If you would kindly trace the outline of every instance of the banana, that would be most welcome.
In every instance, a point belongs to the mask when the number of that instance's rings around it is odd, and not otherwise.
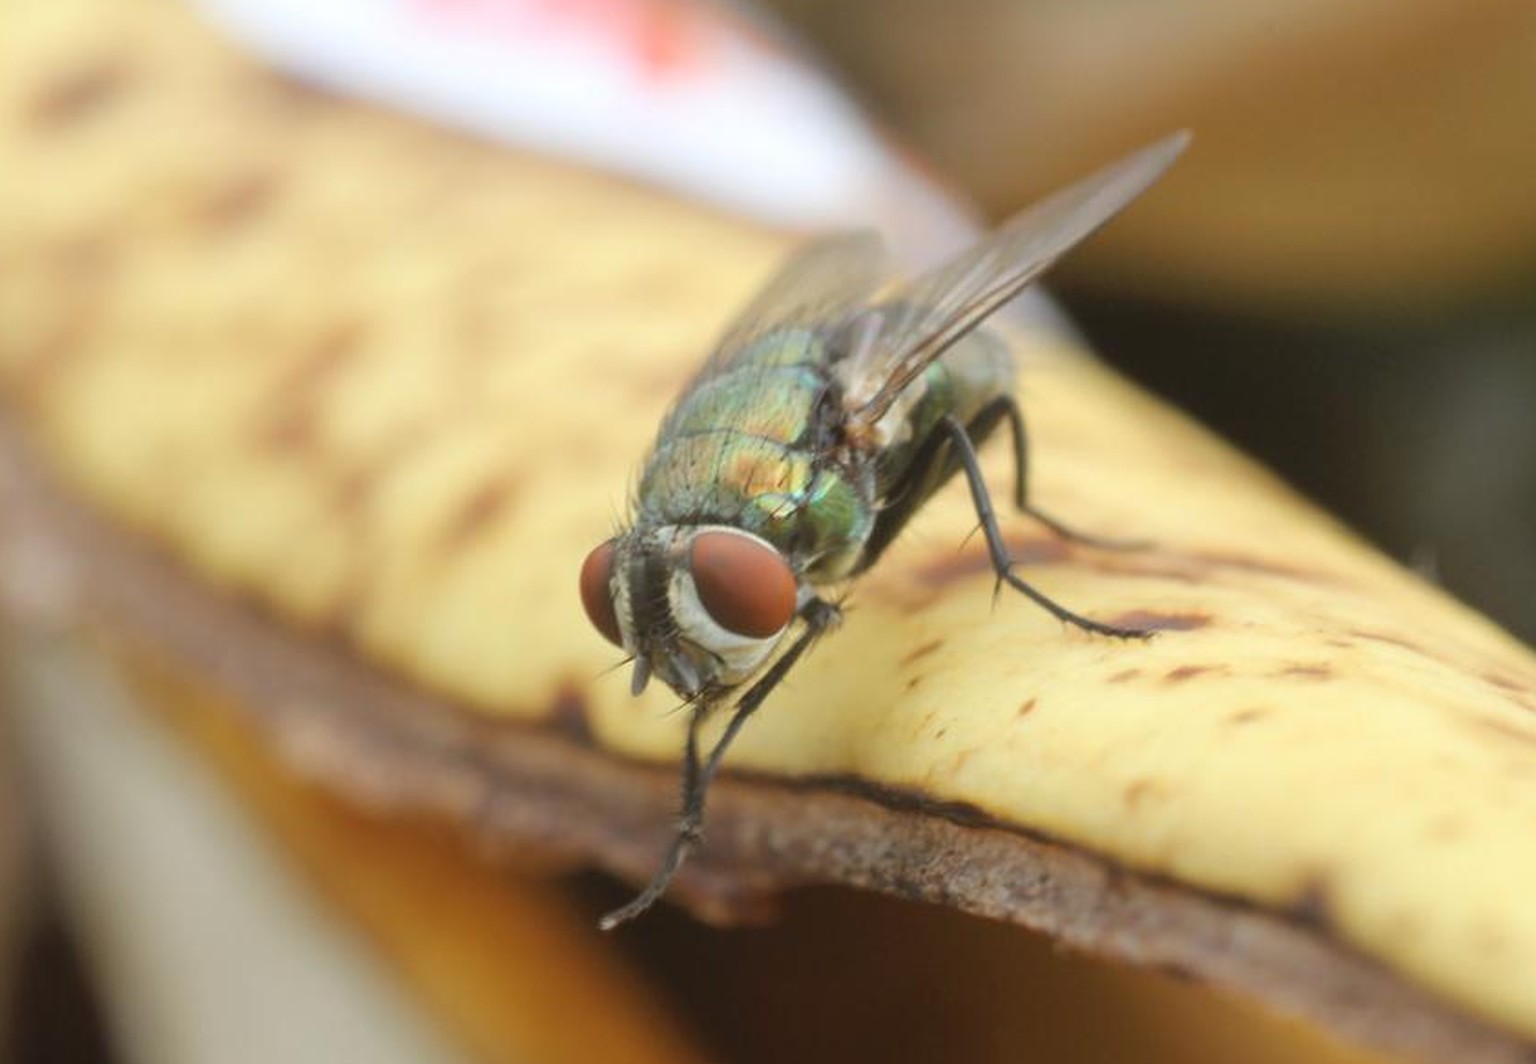
[[[581,615],[574,580],[584,551],[608,534],[658,418],[723,321],[787,249],[785,238],[601,176],[489,148],[284,85],[234,56],[170,5],[8,0],[6,54],[0,57],[0,133],[10,190],[0,201],[0,376],[18,513],[40,517],[80,569],[79,595],[238,691],[290,765],[355,798],[435,810],[497,837],[568,854],[643,879],[668,831],[682,721],[661,691],[636,701]],[[848,618],[750,724],[711,799],[710,846],[679,883],[679,897],[709,917],[744,916],[795,883],[837,881],[928,899],[1049,930],[1070,944],[1220,982],[1378,1045],[1440,1059],[1516,1059],[1536,1042],[1536,912],[1524,898],[1536,869],[1536,663],[1530,652],[1475,614],[1400,570],[1219,442],[1049,334],[1020,330],[1021,392],[1036,444],[1034,497],[1078,526],[1152,541],[1133,554],[1068,548],[1020,519],[1005,530],[1039,588],[1083,614],[1159,630],[1144,646],[1069,633],[1025,601],[998,600],[963,489],[948,489],[854,592]]]

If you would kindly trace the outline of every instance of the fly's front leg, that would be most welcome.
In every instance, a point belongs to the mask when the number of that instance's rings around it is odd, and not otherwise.
[[[698,819],[702,822],[703,795],[716,772],[727,748],[748,719],[780,683],[814,641],[835,625],[842,617],[837,605],[813,597],[799,612],[806,628],[792,645],[746,693],[739,701],[730,721],[704,764],[698,787]]]
[[[1147,638],[1152,634],[1146,630],[1104,624],[1082,616],[1060,605],[1013,573],[1014,562],[1008,553],[981,469],[975,447],[965,427],[952,416],[946,415],[941,423],[949,438],[954,456],[965,474],[987,543],[991,559],[999,584],[1005,583],[1022,593],[1059,620],[1090,632],[1121,638]]]
[[[725,729],[705,760],[700,761],[699,730],[713,703],[701,702],[692,706],[682,772],[682,807],[675,834],[662,864],[644,890],[630,902],[602,917],[598,926],[609,931],[645,912],[661,897],[692,850],[702,843],[706,794],[725,753],[747,720],[777,687],[816,639],[836,624],[841,615],[836,605],[813,598],[801,608],[799,616],[805,627],[790,646],[740,698]]]
[[[1010,396],[1001,396],[993,402],[1009,420],[1014,447],[1015,467],[1015,504],[1020,511],[1043,525],[1061,538],[1096,548],[1112,550],[1129,550],[1142,549],[1149,545],[1147,541],[1098,536],[1078,531],[1043,512],[1029,502],[1027,488],[1028,462],[1028,442],[1022,411],[1016,400]],[[986,416],[990,411],[984,410],[982,416]]]
[[[598,923],[602,930],[611,930],[635,918],[651,907],[661,896],[694,847],[702,840],[703,788],[700,784],[699,731],[712,706],[708,701],[698,701],[691,706],[681,778],[682,811],[673,840],[659,868],[642,892],[625,905],[604,915]]]

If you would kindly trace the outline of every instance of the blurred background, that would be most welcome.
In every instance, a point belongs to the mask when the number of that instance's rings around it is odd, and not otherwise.
[[[954,0],[919,2],[776,0],[724,9],[725,18],[755,45],[710,50],[710,7],[682,2],[414,0],[404,8],[476,36],[490,26],[534,65],[548,57],[581,97],[590,77],[614,93],[670,99],[666,132],[674,160],[724,133],[678,91],[703,53],[761,67],[765,54],[815,63],[807,109],[826,118],[812,137],[778,100],[716,65],[712,92],[764,110],[729,147],[750,156],[764,185],[779,183],[815,208],[781,219],[804,229],[831,222],[853,194],[815,198],[848,172],[902,161],[906,193],[925,200],[936,184],[985,219],[999,220],[1051,188],[1175,128],[1192,129],[1195,145],[1162,184],[1054,275],[1051,289],[1103,357],[1251,453],[1375,543],[1528,641],[1536,641],[1536,4],[1518,0],[1178,0],[1152,5],[1129,0]],[[24,835],[15,795],[0,795],[0,892],[34,899],[28,921],[0,920],[0,944],[18,959],[19,980],[7,986],[9,1060],[88,1064],[113,1060],[46,871],[23,872]],[[379,65],[337,58],[344,24],[282,22],[284,6],[211,1],[200,10],[263,61],[342,92],[373,96],[496,136],[500,117],[479,110],[486,96],[504,93],[509,107],[540,95],[519,81],[495,87],[378,80]],[[599,136],[568,140],[572,112],[534,105],[528,142],[602,165],[617,165]],[[709,150],[696,170],[633,166],[639,177],[706,195]],[[822,92],[823,83],[841,88],[879,132],[871,138],[856,114]],[[635,60],[640,80],[606,80],[605,54],[616,68]],[[845,927],[813,901],[807,921]],[[735,204],[767,217],[772,195]],[[688,931],[671,949],[711,949]],[[569,60],[588,40],[604,42],[574,66]],[[383,8],[358,0],[332,13]]]

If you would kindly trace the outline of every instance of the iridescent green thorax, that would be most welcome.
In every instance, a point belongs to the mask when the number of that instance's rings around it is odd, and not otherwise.
[[[849,455],[836,436],[838,412],[832,353],[815,332],[787,328],[770,334],[721,372],[704,374],[669,413],[643,472],[638,497],[639,519],[659,525],[723,524],[741,528],[772,542],[812,584],[840,579],[865,567],[865,548],[889,493],[898,490],[926,497],[938,483],[909,484],[909,466],[942,417],[951,413],[964,422],[1011,384],[1012,364],[1005,347],[991,336],[975,335],[956,345],[913,386],[920,392],[903,414],[905,429],[890,447],[876,455]]]
[[[857,556],[874,518],[874,476],[833,461],[826,422],[830,387],[828,350],[815,333],[803,330],[783,330],[770,334],[723,372],[702,377],[681,399],[666,419],[642,475],[638,499],[640,519],[665,524],[728,524],[755,533],[780,549],[797,569],[815,580],[845,571]]]

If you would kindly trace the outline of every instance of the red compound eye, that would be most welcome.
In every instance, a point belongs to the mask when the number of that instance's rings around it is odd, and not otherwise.
[[[623,641],[610,590],[610,585],[614,562],[614,542],[610,540],[598,546],[589,553],[582,565],[579,581],[582,604],[591,622],[603,636],[615,645],[622,647]]]
[[[701,603],[712,619],[726,630],[745,637],[765,638],[776,634],[786,626],[794,615],[797,603],[797,584],[788,564],[777,550],[743,535],[726,532],[703,532],[692,541],[689,557],[690,571]]]

